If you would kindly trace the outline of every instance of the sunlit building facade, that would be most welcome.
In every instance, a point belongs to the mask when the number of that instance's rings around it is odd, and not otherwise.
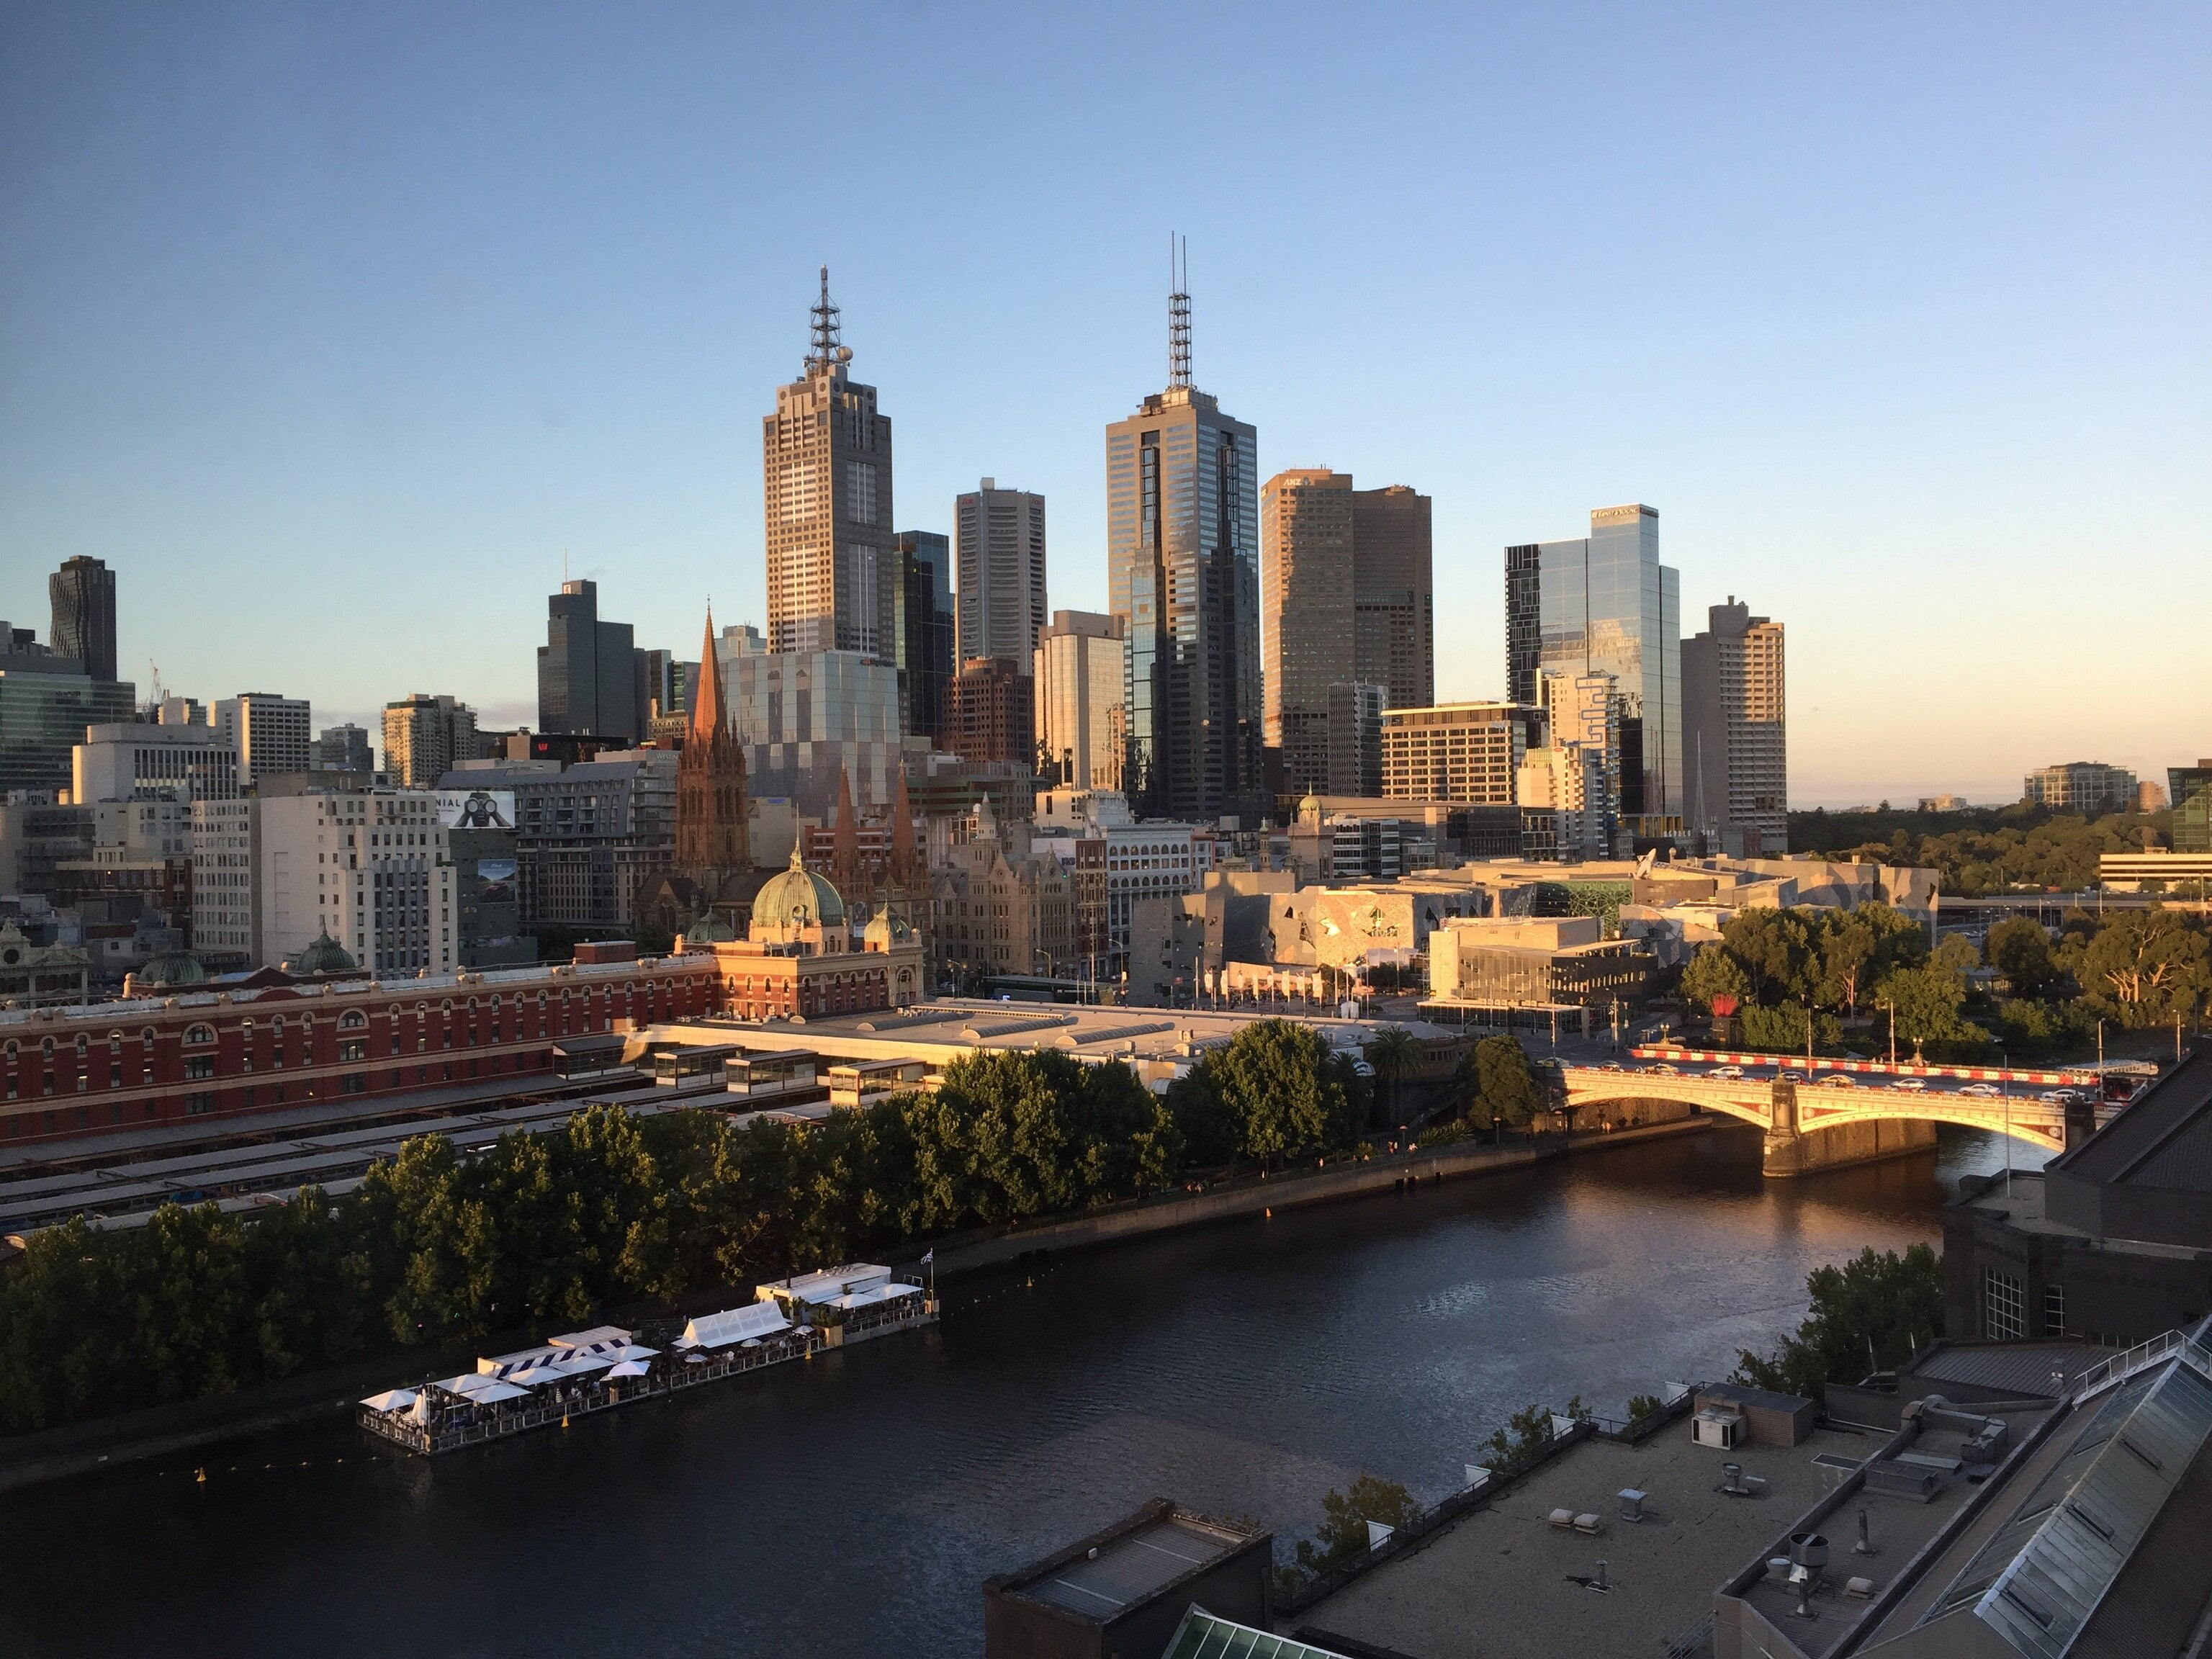
[[[1593,510],[1585,538],[1509,547],[1505,550],[1509,698],[1516,702],[1537,702],[1541,674],[1608,673],[1616,680],[1621,697],[1620,811],[1632,835],[1652,837],[1680,832],[1683,805],[1682,721],[1678,572],[1659,562],[1657,511],[1634,504]]]
[[[1189,383],[1187,296],[1173,295],[1170,386],[1107,430],[1110,609],[1123,622],[1127,644],[1126,789],[1139,816],[1213,820],[1230,814],[1255,822],[1266,801],[1260,754],[1262,726],[1256,428],[1223,413],[1217,400]]]

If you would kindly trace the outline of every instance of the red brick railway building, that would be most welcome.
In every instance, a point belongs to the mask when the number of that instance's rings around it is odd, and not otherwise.
[[[722,981],[714,956],[700,955],[456,973],[415,980],[299,979],[273,970],[184,992],[83,1006],[0,1010],[0,1145],[203,1117],[221,1118],[343,1097],[390,1096],[501,1076],[550,1077],[558,1041],[712,1014],[724,1006]]]

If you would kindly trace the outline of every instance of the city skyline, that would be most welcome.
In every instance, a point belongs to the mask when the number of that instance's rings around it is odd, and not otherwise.
[[[2056,756],[2092,752],[2152,776],[2202,750],[2191,721],[2212,680],[2188,637],[2212,579],[2189,483],[2209,422],[2189,270],[2203,261],[2205,112],[2182,96],[2207,56],[2202,27],[2163,32],[2171,83],[2136,73],[2152,24],[2117,42],[2068,20],[2000,34],[1954,21],[1811,27],[1613,24],[1611,41],[1650,70],[1581,133],[1540,122],[1541,99],[1500,88],[1568,71],[1583,42],[1571,25],[1427,24],[1419,45],[1346,43],[1352,86],[1471,73],[1496,153],[1430,133],[1430,115],[1395,115],[1387,150],[1324,116],[1302,132],[1269,101],[1310,71],[1281,46],[1201,24],[1190,51],[1220,70],[1219,124],[1249,131],[1253,148],[1207,181],[1082,208],[1054,199],[1051,179],[1093,159],[1092,125],[1119,76],[1151,85],[1133,31],[1098,34],[1097,64],[1023,92],[1066,112],[1032,155],[1008,153],[997,115],[953,122],[873,175],[843,137],[828,161],[855,209],[836,227],[796,231],[794,148],[744,119],[769,100],[731,30],[696,22],[697,62],[640,87],[640,48],[556,29],[495,68],[513,41],[456,32],[454,79],[407,67],[372,24],[143,21],[125,37],[88,17],[28,19],[4,75],[22,126],[5,205],[32,232],[6,274],[0,367],[17,390],[0,429],[0,615],[42,622],[45,576],[70,556],[105,557],[122,586],[118,672],[211,702],[252,685],[313,700],[318,724],[375,724],[383,703],[422,688],[456,695],[495,726],[533,722],[529,669],[564,555],[650,647],[679,648],[709,596],[725,617],[764,623],[763,507],[748,427],[789,374],[822,262],[901,431],[898,530],[950,530],[954,496],[989,473],[1054,499],[1053,609],[1108,610],[1097,424],[1158,384],[1165,232],[1192,234],[1200,382],[1260,430],[1259,476],[1322,464],[1435,500],[1439,700],[1500,696],[1501,548],[1571,535],[1592,505],[1641,499],[1662,510],[1688,615],[1745,591],[1791,629],[1792,801],[1809,806],[1948,791],[1993,800]],[[1354,265],[1265,210],[1268,180],[1295,177],[1431,210],[1384,227]],[[961,25],[890,17],[854,58],[861,94],[886,99],[965,48]],[[1042,214],[1019,262],[961,243],[954,207],[1012,191],[1037,196]],[[1586,261],[1466,261],[1476,246],[1573,247],[1608,221],[1641,250],[1633,283]],[[554,131],[531,87],[602,86],[586,132]],[[1418,374],[1376,374],[1386,329],[1419,326]],[[1806,88],[1782,69],[1837,90],[1837,112],[1800,124]],[[1977,140],[2001,100],[2015,143],[2000,157]],[[440,590],[467,620],[402,628]],[[332,616],[387,648],[333,649]],[[983,183],[945,183],[987,151],[1000,163]],[[665,156],[694,149],[714,158],[657,180]],[[2063,635],[2039,595],[2069,582]],[[456,177],[402,133],[430,131]],[[2138,250],[2121,269],[2095,252],[2119,238]],[[398,580],[331,593],[368,568]]]

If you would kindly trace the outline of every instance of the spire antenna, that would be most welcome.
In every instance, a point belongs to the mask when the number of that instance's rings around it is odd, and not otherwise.
[[[805,360],[807,367],[830,367],[850,358],[840,343],[841,311],[830,300],[827,264],[821,267],[819,297],[811,310],[811,348]]]
[[[1170,387],[1188,387],[1192,384],[1190,360],[1190,298],[1188,290],[1187,240],[1170,235],[1171,290],[1169,297]],[[1178,258],[1178,243],[1182,244]]]

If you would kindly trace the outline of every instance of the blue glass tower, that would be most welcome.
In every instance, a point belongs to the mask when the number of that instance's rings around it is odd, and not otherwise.
[[[1635,834],[1656,836],[1682,813],[1681,698],[1678,572],[1659,562],[1657,512],[1640,504],[1593,510],[1586,538],[1510,547],[1505,551],[1509,700],[1540,704],[1543,674],[1613,675],[1620,695],[1620,812]]]

